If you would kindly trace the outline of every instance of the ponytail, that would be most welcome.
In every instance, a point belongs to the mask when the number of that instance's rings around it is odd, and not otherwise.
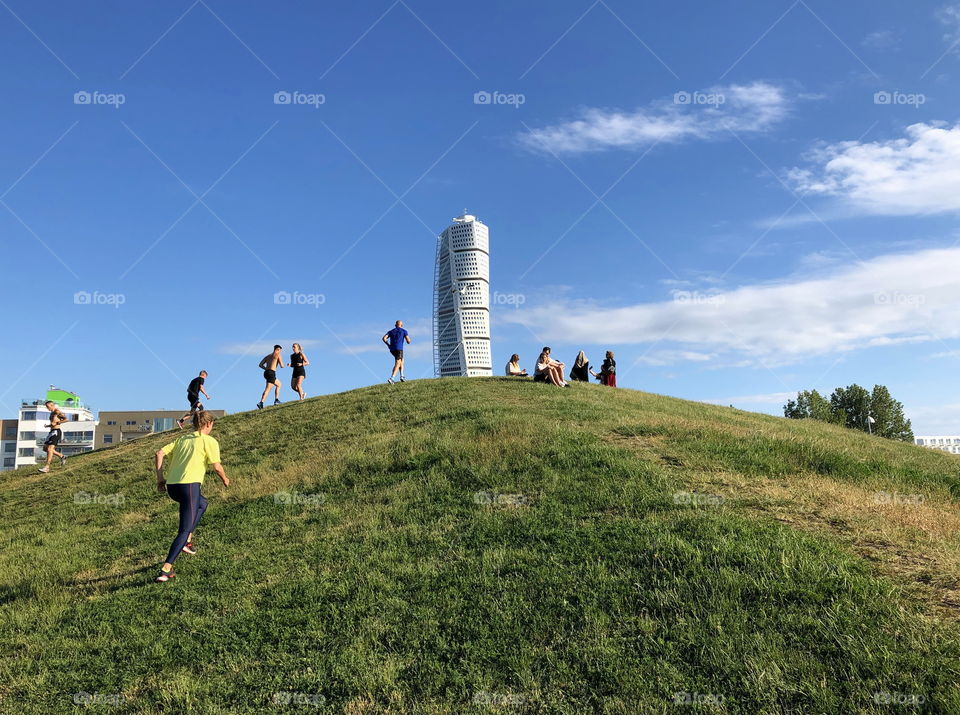
[[[215,419],[214,415],[207,411],[201,411],[194,413],[192,420],[193,422],[193,426],[196,431],[200,431],[204,426],[215,423]]]

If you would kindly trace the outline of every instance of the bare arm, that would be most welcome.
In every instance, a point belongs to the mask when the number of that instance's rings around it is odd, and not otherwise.
[[[310,364],[310,363],[305,354],[301,353],[302,360],[303,362],[303,366],[306,366]]]
[[[208,393],[206,391],[203,386],[200,386],[200,392],[208,399],[212,399]]]
[[[405,336],[405,340],[407,344],[409,344],[411,343],[411,339],[409,335],[409,334]]]
[[[221,480],[224,486],[229,486],[230,481],[225,472],[223,468],[221,463],[217,462],[212,464],[211,466],[214,471]]]
[[[384,344],[389,344],[389,335],[387,332],[382,338],[382,340]]]
[[[266,364],[268,360],[271,356],[266,356],[260,361],[259,366],[260,369],[267,369]]]
[[[165,455],[162,450],[158,450],[155,454],[155,462],[157,485],[158,492],[165,492],[166,486],[163,471],[163,464]]]

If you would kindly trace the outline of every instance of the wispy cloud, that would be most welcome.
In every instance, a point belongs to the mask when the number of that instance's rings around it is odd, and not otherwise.
[[[636,363],[651,366],[660,366],[671,365],[681,362],[708,362],[716,357],[714,354],[689,350],[660,350],[647,353],[638,358]]]
[[[861,46],[870,49],[889,49],[899,45],[899,34],[891,30],[882,30],[869,33],[860,42]]]
[[[942,23],[946,28],[944,36],[944,40],[951,45],[951,49],[956,49],[956,45],[960,44],[960,3],[947,5],[939,9],[935,15],[936,19]]]
[[[719,399],[707,399],[702,401],[712,404],[727,405],[782,405],[791,399],[796,399],[797,392],[774,392],[770,393],[737,396]]]
[[[218,349],[218,353],[232,355],[250,355],[259,358],[272,351],[275,344],[282,345],[285,351],[292,351],[292,344],[297,341],[306,352],[308,348],[320,345],[322,341],[315,339],[282,339],[274,339],[249,342],[238,342],[221,345]]]
[[[761,365],[784,364],[819,355],[841,353],[852,350],[960,337],[960,324],[954,319],[960,308],[960,247],[884,255],[861,263],[828,268],[817,277],[743,286],[730,291],[704,294],[681,292],[671,301],[609,307],[586,301],[561,300],[502,313],[497,319],[525,325],[550,342],[608,346],[664,342],[663,351],[650,359],[661,362],[703,361],[703,356],[737,365]]]
[[[384,327],[370,327],[341,334],[343,344],[336,347],[336,352],[356,355],[370,353],[382,353],[389,357],[381,337],[393,326],[392,323]],[[405,357],[419,359],[432,355],[432,322],[428,319],[420,318],[403,322],[410,335],[411,343],[404,349]]]
[[[960,403],[945,403],[938,405],[913,406],[906,403],[904,410],[907,417],[911,420],[915,436],[960,435]]]
[[[588,107],[577,119],[532,130],[518,136],[518,141],[527,149],[564,154],[583,153],[614,149],[632,150],[646,147],[655,142],[672,143],[697,140],[706,141],[729,137],[729,131],[752,133],[767,131],[787,116],[790,104],[782,87],[759,81],[751,84],[717,86],[701,92],[679,92],[671,99],[658,101],[633,112]]]
[[[960,211],[960,124],[950,127],[940,124],[917,123],[906,127],[906,137],[880,142],[842,142],[817,148],[810,157],[818,165],[811,169],[794,168],[787,175],[799,192],[838,197],[849,207],[863,213],[886,215],[918,215]]]

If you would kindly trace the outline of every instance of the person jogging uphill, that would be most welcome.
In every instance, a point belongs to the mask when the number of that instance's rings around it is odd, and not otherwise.
[[[391,354],[394,359],[394,363],[390,378],[386,381],[390,384],[394,384],[394,379],[399,371],[399,378],[400,382],[405,382],[404,367],[404,348],[405,344],[410,344],[411,340],[408,332],[403,326],[403,320],[396,320],[394,328],[388,331],[382,338],[382,342],[386,344]]]
[[[183,436],[154,453],[158,493],[165,493],[179,505],[179,527],[156,581],[160,583],[175,579],[174,564],[181,553],[195,555],[197,550],[193,542],[194,533],[200,520],[209,505],[201,490],[207,468],[212,468],[226,488],[231,483],[221,464],[219,443],[211,435],[216,418],[209,412],[196,412],[193,417],[194,432]],[[164,466],[169,457],[169,465]]]
[[[257,405],[257,409],[263,409],[265,400],[267,399],[271,389],[275,389],[275,396],[274,405],[280,404],[279,395],[281,384],[275,370],[284,368],[282,357],[282,347],[279,345],[275,345],[273,351],[261,360],[259,366],[264,371],[263,376],[267,384]]]

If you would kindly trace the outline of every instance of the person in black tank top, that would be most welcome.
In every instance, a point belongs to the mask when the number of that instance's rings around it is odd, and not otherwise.
[[[306,398],[305,394],[302,388],[302,385],[306,375],[305,370],[305,366],[310,364],[299,343],[293,343],[293,353],[290,354],[289,363],[293,370],[291,382],[291,388],[298,393],[300,401]]]

